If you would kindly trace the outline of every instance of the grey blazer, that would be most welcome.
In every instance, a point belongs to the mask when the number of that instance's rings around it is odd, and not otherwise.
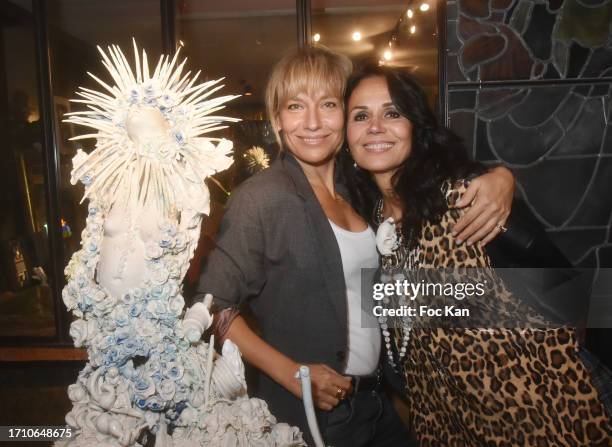
[[[298,363],[323,363],[340,372],[344,370],[348,343],[346,292],[340,251],[332,229],[313,191],[297,161],[291,154],[283,154],[269,168],[245,181],[231,196],[216,241],[217,245],[206,263],[198,285],[198,300],[210,292],[215,298],[215,304],[221,308],[236,306],[251,298],[250,305],[258,321],[263,340]],[[308,440],[309,434],[302,402],[263,373],[258,373],[258,389],[248,391],[265,400],[278,420],[299,426]],[[325,412],[319,412],[319,423],[325,428]],[[346,195],[339,184],[338,191]]]

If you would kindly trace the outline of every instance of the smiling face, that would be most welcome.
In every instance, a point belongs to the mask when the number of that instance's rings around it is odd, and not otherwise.
[[[392,102],[386,80],[381,76],[372,76],[362,80],[353,91],[348,101],[347,139],[351,153],[355,161],[361,168],[376,174],[393,174],[407,159],[411,153],[412,141],[412,123],[400,114]]]
[[[277,118],[277,122],[284,145],[300,162],[315,166],[319,166],[332,162],[343,141],[344,119],[340,98],[324,93],[310,94],[302,92],[286,101],[281,107]]]

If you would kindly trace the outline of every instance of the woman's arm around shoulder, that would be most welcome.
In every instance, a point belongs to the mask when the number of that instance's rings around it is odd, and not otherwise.
[[[466,242],[470,244],[480,241],[481,245],[485,245],[502,232],[511,210],[515,186],[514,177],[510,170],[499,165],[486,173],[471,180],[467,189],[460,200],[453,205],[458,208],[471,207],[468,211],[464,213],[453,229],[453,235],[458,243]]]

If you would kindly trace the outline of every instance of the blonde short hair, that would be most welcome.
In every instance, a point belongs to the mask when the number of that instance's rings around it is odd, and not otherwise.
[[[278,115],[282,106],[290,99],[301,93],[313,94],[322,91],[342,99],[346,85],[346,81],[352,70],[352,63],[347,57],[320,46],[300,49],[286,55],[274,66],[268,82],[265,95],[266,109],[278,143],[282,151],[282,143],[279,133]]]

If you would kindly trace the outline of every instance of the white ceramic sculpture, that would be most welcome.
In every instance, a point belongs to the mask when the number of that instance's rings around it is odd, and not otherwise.
[[[231,141],[201,137],[235,119],[213,115],[233,96],[209,97],[220,88],[218,80],[196,85],[197,75],[181,74],[185,61],[177,66],[177,58],[162,57],[151,75],[144,50],[141,57],[134,42],[135,70],[116,45],[99,51],[114,83],[113,87],[94,77],[106,92],[81,88],[78,94],[89,110],[72,114],[67,121],[92,128],[95,132],[75,138],[97,138],[96,148],[89,155],[79,150],[73,160],[72,183],[80,181],[90,202],[86,226],[82,234],[82,248],[74,254],[65,271],[68,281],[63,293],[64,302],[75,318],[69,331],[77,347],[87,347],[89,361],[67,393],[74,406],[65,419],[76,435],[61,444],[79,446],[141,446],[148,432],[155,435],[155,446],[290,446],[303,444],[299,429],[276,423],[263,400],[247,398],[243,364],[238,349],[228,341],[223,347],[223,357],[216,354],[211,344],[199,340],[212,321],[209,311],[211,297],[189,310],[182,321],[184,302],[180,288],[199,237],[202,214],[209,212],[209,196],[204,178],[231,165]]]

